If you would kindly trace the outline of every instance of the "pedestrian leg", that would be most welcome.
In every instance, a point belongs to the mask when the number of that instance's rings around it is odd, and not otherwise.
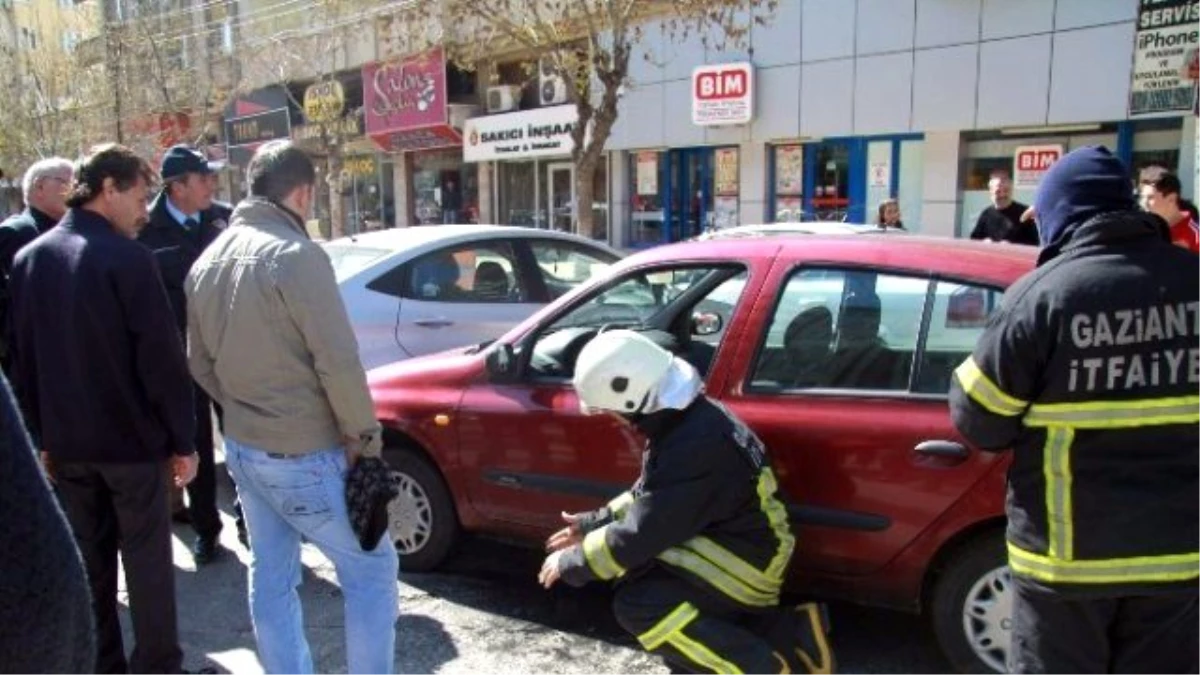
[[[1200,668],[1198,657],[1200,650],[1197,627],[1198,621],[1197,589],[1193,589],[1172,593],[1124,598],[1120,600],[1116,623],[1112,630],[1112,659],[1110,673],[1196,673]]]
[[[302,609],[297,589],[301,582],[300,535],[281,514],[279,509],[285,507],[288,500],[275,494],[274,484],[266,453],[240,444],[227,437],[225,441],[226,465],[234,479],[250,535],[251,561],[249,572],[249,605],[260,659],[266,673],[313,673],[313,664],[310,647],[304,633]],[[300,462],[304,460],[281,459],[275,462]]]
[[[665,571],[655,569],[618,587],[614,601],[614,612],[619,623],[636,638],[647,651],[663,657],[672,668],[684,668],[691,672],[740,673],[773,673],[790,672],[785,657],[774,651],[764,638],[738,625],[737,619],[745,610],[731,601],[727,601]]]
[[[117,607],[118,579],[118,537],[117,522],[108,490],[99,473],[86,463],[61,462],[55,465],[55,478],[57,492],[86,566],[92,599],[96,633],[97,660],[94,666],[97,673],[124,673],[128,671]]]
[[[1107,632],[1115,617],[1118,605],[1116,600],[1070,600],[1030,583],[1015,578],[1014,583],[1012,640],[1009,657],[1009,671],[1013,673],[1097,673],[1108,672],[1111,651]]]
[[[100,469],[111,491],[121,539],[120,546],[129,596],[135,642],[130,659],[130,669],[136,673],[176,673],[181,671],[183,656],[179,642],[177,608],[170,524],[166,507],[168,495],[161,479],[164,461],[106,465]]]

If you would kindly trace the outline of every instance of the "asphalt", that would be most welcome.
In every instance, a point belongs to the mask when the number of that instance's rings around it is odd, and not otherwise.
[[[535,580],[541,553],[485,540],[466,540],[445,568],[434,574],[401,574],[401,616],[397,625],[396,672],[461,673],[666,673],[660,661],[643,653],[612,617],[610,591],[598,584],[579,590],[563,587],[547,592]],[[221,672],[260,673],[246,599],[246,570],[250,554],[237,542],[231,514],[232,487],[223,473],[220,483],[224,528],[220,539],[226,551],[216,562],[196,570],[187,547],[193,537],[190,527],[176,524],[174,546],[181,640],[188,670],[209,666]],[[947,668],[924,621],[912,616],[836,603],[832,608],[834,628],[833,640],[841,671],[871,673],[940,672]],[[345,673],[343,603],[332,565],[314,547],[303,546],[304,581],[300,593],[305,613],[305,625],[318,672]],[[123,609],[127,650],[132,648],[128,611]]]

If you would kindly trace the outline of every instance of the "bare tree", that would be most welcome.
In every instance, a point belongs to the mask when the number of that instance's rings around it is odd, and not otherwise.
[[[55,155],[74,156],[86,141],[88,121],[98,113],[93,102],[101,90],[96,72],[81,67],[75,49],[77,38],[85,36],[93,22],[86,14],[64,15],[55,25],[42,25],[38,14],[32,13],[19,25],[12,3],[4,3],[2,13],[10,38],[0,42],[0,73],[10,97],[0,109],[0,161],[7,170],[15,172],[40,158]]]
[[[592,237],[596,231],[592,207],[594,199],[594,177],[619,112],[619,97],[629,81],[630,62],[645,44],[647,25],[654,25],[672,42],[698,36],[706,46],[717,50],[740,48],[748,43],[753,25],[765,25],[777,8],[777,0],[442,0],[439,9],[432,11],[429,2],[409,13],[410,24],[439,20],[445,31],[423,31],[415,34],[442,37],[453,59],[470,68],[495,60],[498,55],[511,54],[549,64],[567,83],[568,97],[579,115],[571,134],[574,145],[571,157],[575,166],[578,228],[581,234]]]

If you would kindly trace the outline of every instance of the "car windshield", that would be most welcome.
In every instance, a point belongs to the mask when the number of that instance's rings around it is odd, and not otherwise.
[[[340,282],[367,268],[376,261],[392,252],[390,249],[372,248],[348,242],[343,243],[330,243],[324,245],[325,250],[329,256],[335,273],[336,280]]]
[[[648,325],[655,315],[677,298],[710,275],[722,273],[711,268],[665,270],[660,272],[650,271],[627,278],[575,308],[552,325],[548,332],[583,326],[597,327],[606,325],[631,327]]]

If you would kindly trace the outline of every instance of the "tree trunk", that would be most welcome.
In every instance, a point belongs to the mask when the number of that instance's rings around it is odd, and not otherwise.
[[[594,199],[594,180],[597,162],[586,154],[581,156],[575,171],[575,214],[577,222],[577,233],[582,236],[590,238],[597,238],[597,234],[604,234],[601,232],[597,232],[593,209]]]
[[[342,197],[342,179],[341,175],[343,166],[340,149],[335,149],[329,154],[327,162],[328,170],[326,177],[329,193],[330,207],[329,211],[330,217],[330,238],[335,239],[345,236],[347,232]]]

